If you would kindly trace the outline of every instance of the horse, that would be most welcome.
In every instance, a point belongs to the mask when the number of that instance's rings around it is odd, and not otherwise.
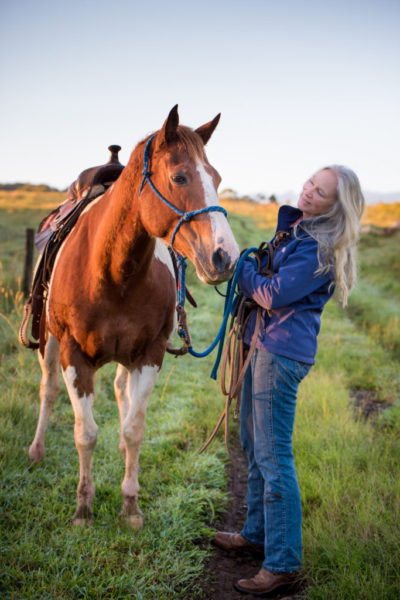
[[[239,255],[239,250],[223,209],[218,204],[217,189],[221,178],[206,156],[204,148],[216,127],[220,116],[194,130],[179,124],[177,104],[170,112],[161,129],[137,144],[119,178],[101,195],[88,204],[58,251],[49,283],[45,315],[45,348],[39,359],[42,375],[40,387],[40,411],[35,437],[29,449],[30,461],[37,462],[43,458],[45,450],[44,439],[48,421],[59,387],[60,366],[75,416],[74,437],[80,465],[80,475],[77,490],[77,507],[72,519],[74,525],[87,525],[93,520],[92,503],[95,493],[91,472],[92,456],[96,444],[98,428],[93,416],[95,372],[108,362],[117,362],[114,386],[120,417],[120,449],[125,458],[125,471],[121,487],[123,499],[121,516],[134,530],[143,527],[143,516],[138,503],[139,484],[138,479],[139,452],[144,435],[146,409],[176,322],[176,285],[174,268],[168,247],[172,241],[174,250],[191,261],[200,280],[209,285],[216,285],[231,278]]]

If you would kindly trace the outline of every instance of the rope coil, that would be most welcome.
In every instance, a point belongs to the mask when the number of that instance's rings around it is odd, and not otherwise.
[[[192,347],[188,346],[189,353],[196,357],[204,357],[211,353],[219,343],[217,356],[210,377],[216,379],[219,366],[222,356],[221,375],[221,390],[226,399],[224,409],[210,436],[199,451],[200,454],[208,447],[216,435],[223,421],[225,420],[225,446],[234,463],[228,444],[229,422],[229,412],[232,400],[236,398],[236,405],[234,414],[236,418],[239,412],[241,388],[245,375],[255,350],[261,324],[262,308],[253,301],[240,294],[236,289],[239,276],[246,260],[253,260],[259,273],[267,277],[272,277],[274,273],[272,268],[273,256],[273,246],[269,243],[264,242],[257,248],[250,248],[244,251],[239,260],[232,278],[228,281],[224,309],[223,319],[219,330],[213,342],[204,352],[195,352]],[[245,349],[243,335],[254,309],[257,311],[254,330],[249,348]],[[224,347],[226,327],[230,315],[231,319],[228,336]],[[227,364],[231,366],[227,377]],[[262,267],[265,258],[267,258],[266,264]],[[254,253],[254,258],[249,256]]]

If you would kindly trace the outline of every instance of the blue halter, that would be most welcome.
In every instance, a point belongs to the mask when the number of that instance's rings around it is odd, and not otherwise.
[[[217,205],[205,207],[201,209],[187,212],[185,213],[178,209],[159,192],[151,180],[150,161],[150,147],[152,139],[157,135],[153,134],[148,140],[145,147],[143,160],[144,164],[144,167],[142,172],[143,176],[139,191],[139,197],[147,180],[151,188],[158,198],[168,206],[181,217],[174,230],[171,239],[171,247],[173,247],[176,235],[182,224],[189,221],[194,217],[198,215],[210,212],[222,212],[226,217],[228,212],[222,207]]]
[[[143,176],[139,190],[140,195],[147,180],[153,191],[160,200],[168,206],[181,217],[174,230],[171,239],[171,246],[177,258],[178,275],[177,296],[177,311],[183,310],[185,301],[186,291],[186,258],[173,248],[176,235],[181,225],[198,215],[210,212],[221,212],[227,217],[227,211],[222,207],[217,205],[205,207],[201,209],[187,212],[185,213],[177,208],[160,193],[151,180],[150,162],[150,146],[152,141],[156,134],[154,134],[148,140],[145,147],[143,159],[144,165],[142,173]],[[215,379],[222,352],[222,348],[224,339],[227,320],[232,309],[233,299],[235,291],[236,282],[239,270],[237,270],[234,279],[234,286],[231,279],[228,283],[227,294],[225,305],[223,322],[219,331],[214,341],[208,349],[201,353],[195,352],[191,345],[191,341],[186,332],[183,328],[178,328],[177,332],[183,341],[190,354],[196,357],[202,357],[206,356],[215,348],[218,343],[220,345],[216,362],[211,377]],[[239,262],[241,265],[248,253],[246,253]]]

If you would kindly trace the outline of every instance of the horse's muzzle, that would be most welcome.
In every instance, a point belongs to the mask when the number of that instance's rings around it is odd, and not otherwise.
[[[198,260],[195,260],[195,266],[198,277],[205,283],[209,285],[217,285],[230,279],[234,272],[237,261],[236,256],[232,261],[232,257],[228,253],[221,249],[217,249],[211,256],[211,262],[207,262]]]
[[[217,250],[213,252],[212,257],[212,263],[218,273],[224,273],[230,269],[231,263],[231,258],[229,254],[224,250],[222,248],[218,248]]]

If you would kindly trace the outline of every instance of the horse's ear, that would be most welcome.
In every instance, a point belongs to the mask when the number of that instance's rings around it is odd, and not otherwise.
[[[160,132],[160,143],[166,142],[167,145],[177,140],[177,129],[179,124],[178,105],[176,104],[171,110]]]
[[[206,144],[210,138],[214,131],[220,119],[221,114],[219,113],[213,120],[196,129],[195,131],[202,139],[204,144]]]

